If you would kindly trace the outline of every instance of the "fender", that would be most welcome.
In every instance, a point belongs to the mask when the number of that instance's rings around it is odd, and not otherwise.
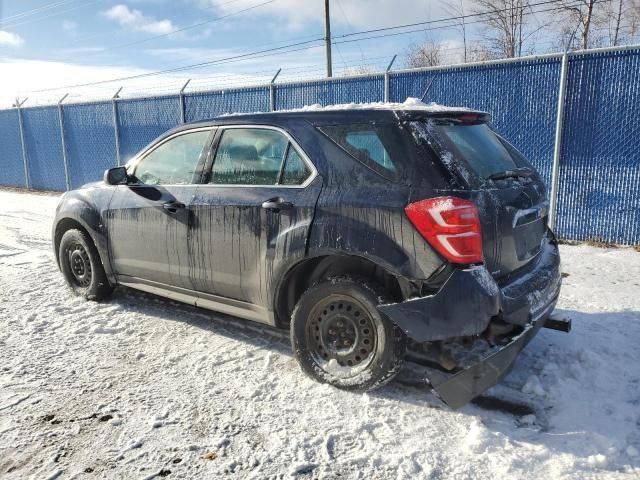
[[[75,221],[86,230],[97,249],[108,279],[112,284],[116,283],[108,251],[108,240],[102,219],[102,214],[107,208],[114,190],[113,188],[104,186],[97,186],[93,188],[84,188],[64,193],[57,207],[52,229],[52,238],[55,257],[59,267],[58,252],[56,248],[56,232],[60,223],[67,219]]]

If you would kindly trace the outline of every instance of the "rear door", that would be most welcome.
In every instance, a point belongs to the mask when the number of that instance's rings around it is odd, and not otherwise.
[[[417,138],[429,139],[430,144],[460,186],[460,190],[451,193],[464,198],[472,199],[478,206],[481,222],[485,263],[494,277],[499,279],[524,266],[539,253],[547,229],[548,209],[545,185],[528,161],[511,145],[492,131],[486,123],[477,120],[471,115],[464,120],[448,119],[432,119],[413,123],[413,127],[419,134]]]
[[[212,159],[202,185],[198,187],[192,206],[193,221],[190,232],[191,251],[190,264],[193,285],[200,292],[243,302],[243,306],[254,311],[254,315],[244,315],[260,321],[267,321],[271,304],[273,282],[283,265],[294,262],[305,255],[308,235],[321,185],[321,180],[309,158],[285,131],[271,127],[259,126],[230,126],[221,128],[214,143]]]
[[[191,288],[188,266],[188,232],[191,219],[189,208],[201,176],[205,156],[212,132],[212,128],[201,128],[178,133],[163,140],[149,149],[130,165],[129,172],[135,179],[131,184],[117,186],[105,216],[106,227],[112,264],[121,281],[132,281],[131,277],[183,288]]]

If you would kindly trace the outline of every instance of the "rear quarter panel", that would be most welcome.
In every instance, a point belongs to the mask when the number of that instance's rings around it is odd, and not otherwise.
[[[323,187],[318,200],[309,242],[309,256],[316,256],[337,253],[364,257],[384,268],[391,274],[411,279],[426,279],[443,264],[443,260],[436,254],[409,221],[404,212],[410,196],[411,187],[405,182],[396,183],[382,177],[354,159],[322,134],[317,133],[317,149],[313,158],[322,160],[318,166],[324,177]]]

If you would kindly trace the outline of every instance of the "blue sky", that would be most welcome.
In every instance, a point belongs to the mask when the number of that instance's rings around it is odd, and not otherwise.
[[[0,73],[3,97],[32,94],[34,90],[119,77],[223,58],[323,36],[323,0],[56,0],[0,0]],[[281,66],[284,79],[323,76],[325,50],[319,46],[308,50],[229,63],[136,82],[125,82],[125,91],[143,88],[163,93],[163,89],[172,91],[187,78],[194,78],[192,88],[252,83],[269,78]],[[441,0],[332,0],[332,34],[338,35],[350,32],[446,17]],[[400,55],[397,66],[402,65],[407,46],[424,38],[426,33],[421,32],[408,35],[334,45],[334,67],[338,74],[354,71],[361,67],[380,70],[396,52]],[[457,48],[455,29],[433,32],[434,37],[450,41],[452,50]],[[111,92],[121,85],[115,83],[94,88],[91,92]],[[210,22],[198,27],[174,32],[199,22]],[[72,95],[79,94],[79,89],[72,89]],[[54,97],[65,92],[50,92]]]

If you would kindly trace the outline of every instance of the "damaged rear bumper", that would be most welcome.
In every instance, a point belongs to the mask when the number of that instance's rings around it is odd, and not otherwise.
[[[484,266],[456,270],[436,294],[395,304],[382,305],[378,307],[415,342],[433,342],[459,337],[471,337],[482,334],[494,318],[513,325],[519,333],[475,364],[453,373],[435,368],[427,368],[428,381],[444,401],[453,408],[458,408],[501,380],[511,369],[518,354],[541,328],[555,307],[561,285],[560,262],[557,244],[550,238],[528,271],[504,284],[498,285]]]
[[[525,326],[523,330],[507,344],[503,346],[498,350],[471,366],[455,373],[446,372],[439,369],[426,367],[426,376],[429,383],[443,401],[452,408],[456,409],[461,407],[486,390],[501,381],[511,370],[518,355],[543,326],[555,306],[555,301],[540,314],[537,319]]]

